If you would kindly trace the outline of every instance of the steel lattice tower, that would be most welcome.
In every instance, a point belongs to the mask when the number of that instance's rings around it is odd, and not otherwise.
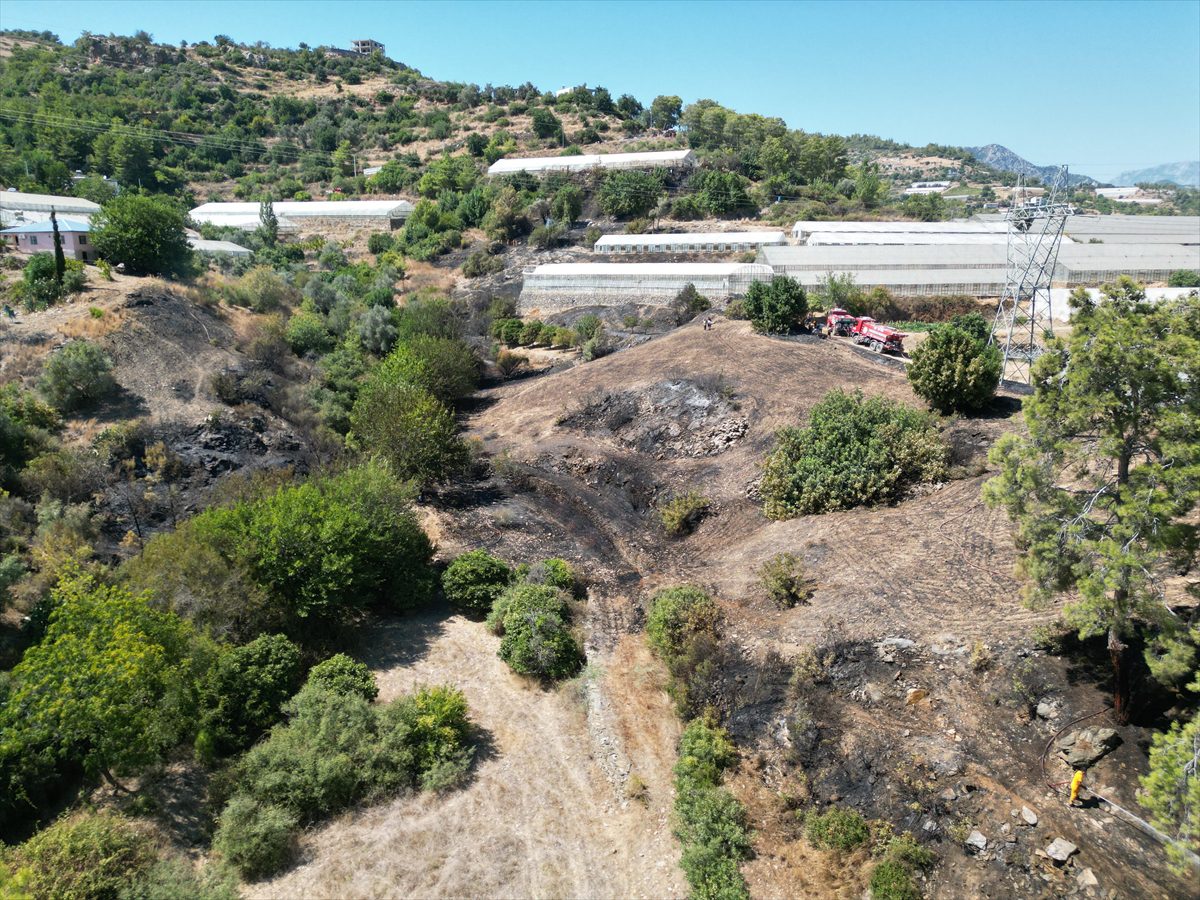
[[[1029,384],[1033,362],[1045,351],[1044,338],[1052,336],[1051,298],[1050,289],[1066,219],[1072,212],[1070,204],[1057,201],[1058,188],[1066,184],[1066,167],[1062,167],[1047,196],[1026,201],[1020,186],[1006,215],[1008,223],[1006,283],[996,311],[990,341],[1001,349],[1003,357],[1002,380]]]

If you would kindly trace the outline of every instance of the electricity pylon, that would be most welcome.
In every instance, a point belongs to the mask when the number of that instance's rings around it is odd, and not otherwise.
[[[1050,290],[1066,220],[1072,211],[1069,204],[1058,200],[1059,188],[1065,188],[1067,171],[1065,165],[1060,170],[1047,196],[1027,199],[1020,181],[1006,216],[1008,222],[1006,283],[996,311],[990,339],[1001,350],[1003,357],[1002,379],[1006,381],[1030,383],[1032,364],[1045,350],[1044,340],[1052,335],[1051,295]]]

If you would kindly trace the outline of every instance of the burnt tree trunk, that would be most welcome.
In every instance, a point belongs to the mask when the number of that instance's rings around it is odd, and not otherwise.
[[[1113,707],[1114,717],[1118,725],[1127,725],[1132,714],[1131,697],[1131,662],[1128,658],[1129,654],[1129,647],[1120,637],[1115,629],[1110,629],[1108,637],[1108,648],[1113,668]]]

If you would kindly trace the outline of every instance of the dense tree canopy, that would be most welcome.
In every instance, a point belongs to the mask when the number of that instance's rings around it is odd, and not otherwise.
[[[1131,641],[1144,643],[1151,671],[1166,681],[1178,680],[1193,670],[1197,635],[1167,608],[1164,590],[1167,569],[1186,570],[1196,555],[1194,512],[1200,500],[1200,316],[1200,300],[1192,298],[1149,304],[1139,286],[1125,278],[1105,288],[1106,300],[1096,304],[1081,290],[1071,297],[1075,312],[1070,339],[1055,341],[1033,367],[1034,395],[1023,406],[1029,436],[1005,435],[989,457],[1001,472],[984,487],[987,502],[1005,508],[1018,525],[1021,570],[1027,580],[1029,600],[1044,600],[1067,591],[1078,592],[1063,612],[1082,637],[1105,636],[1114,668],[1116,713],[1123,721],[1130,715]]]
[[[123,264],[129,274],[179,276],[187,274],[193,266],[193,255],[186,238],[183,212],[173,203],[165,198],[125,193],[106,204],[94,220],[91,237],[99,254],[114,265]]]

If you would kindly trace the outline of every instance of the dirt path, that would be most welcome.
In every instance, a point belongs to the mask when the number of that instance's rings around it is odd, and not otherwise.
[[[669,772],[674,734],[667,728],[653,747],[637,746],[629,763],[650,788],[647,803],[625,800],[605,777],[597,761],[580,691],[573,684],[550,692],[513,675],[496,656],[498,642],[479,622],[435,612],[396,620],[381,626],[366,657],[376,672],[383,703],[422,684],[450,682],[463,688],[474,719],[489,735],[470,785],[443,795],[416,795],[351,813],[308,834],[303,841],[302,863],[276,880],[250,887],[251,897],[411,897],[415,896],[572,897],[675,897],[685,894],[684,880],[677,867],[678,851],[667,822]],[[646,660],[619,653],[612,668],[588,676],[616,684],[624,679],[623,698],[636,673],[629,666]],[[658,685],[648,685],[649,702],[654,704]]]

